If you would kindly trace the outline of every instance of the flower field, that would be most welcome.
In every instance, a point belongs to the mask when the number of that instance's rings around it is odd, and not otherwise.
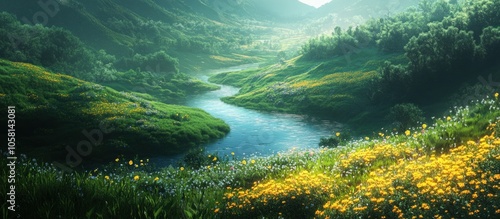
[[[146,158],[128,158],[119,154],[105,166],[85,172],[62,173],[51,165],[23,157],[18,168],[19,178],[19,209],[22,215],[31,216],[74,218],[99,218],[122,217],[145,218],[495,218],[500,217],[500,115],[498,95],[494,95],[465,107],[456,107],[440,118],[435,118],[432,124],[423,124],[401,133],[384,130],[332,149],[320,148],[313,150],[292,150],[267,157],[232,155],[203,154],[201,167],[194,167],[182,162],[176,167],[157,168]],[[27,208],[33,203],[41,203],[35,208]],[[7,218],[8,214],[3,205],[3,216]],[[3,169],[2,176],[7,174]]]

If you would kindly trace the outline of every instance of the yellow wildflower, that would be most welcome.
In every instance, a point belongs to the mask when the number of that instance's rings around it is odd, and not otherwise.
[[[427,124],[422,124],[422,128],[425,129],[427,128]]]
[[[137,175],[135,175],[133,179],[136,181],[139,180],[140,177]]]
[[[340,136],[340,132],[337,132],[336,135],[338,138]]]
[[[422,203],[421,207],[425,210],[426,210],[430,209],[429,205],[426,203]]]
[[[183,171],[185,168],[184,167],[180,167],[180,171]]]
[[[406,130],[405,133],[406,136],[408,136],[412,133],[411,132],[410,130]]]
[[[127,163],[129,163],[129,165],[133,165],[133,161],[131,160]]]

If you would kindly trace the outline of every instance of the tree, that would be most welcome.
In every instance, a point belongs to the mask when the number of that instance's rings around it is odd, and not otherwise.
[[[481,33],[483,29],[489,26],[500,26],[500,1],[496,0],[469,0],[466,5],[467,5],[465,9],[467,13],[469,20],[469,29],[473,31],[476,39],[479,39]]]
[[[383,93],[390,96],[390,101],[396,100],[397,101],[404,100],[408,94],[411,83],[411,77],[408,73],[406,67],[402,65],[394,65],[390,62],[386,61],[379,70],[379,83]]]
[[[403,132],[412,126],[416,125],[418,121],[422,121],[426,118],[423,117],[423,112],[419,107],[414,104],[410,103],[404,103],[402,104],[398,104],[392,107],[387,117],[395,123],[399,131]]]
[[[487,61],[495,62],[497,61],[499,56],[500,56],[500,27],[491,27],[491,26],[484,29],[480,37],[480,42],[481,48],[484,52],[485,54],[484,55]]]
[[[456,69],[460,69],[469,64],[474,59],[475,51],[475,45],[472,32],[468,32],[454,27],[443,28],[442,23],[430,23],[430,31],[422,33],[416,37],[412,37],[409,42],[405,47],[406,55],[410,61],[409,62],[409,68],[414,78],[418,80],[426,78],[427,81],[429,78],[438,79],[443,78],[440,76],[450,76],[445,74],[451,72]]]

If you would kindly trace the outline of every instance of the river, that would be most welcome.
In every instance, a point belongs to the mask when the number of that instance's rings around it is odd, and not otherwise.
[[[276,113],[266,112],[244,108],[222,102],[220,98],[237,94],[240,88],[230,86],[217,84],[221,89],[201,94],[188,97],[182,104],[190,107],[201,108],[215,117],[222,119],[230,126],[231,130],[227,136],[214,142],[205,145],[207,153],[217,153],[219,156],[230,155],[233,151],[237,157],[260,156],[267,156],[282,151],[287,151],[293,148],[301,149],[314,148],[318,148],[319,138],[331,135],[333,131],[342,129],[342,124],[327,120],[317,119],[311,117],[292,114]],[[208,83],[208,78],[212,75],[225,72],[236,71],[258,67],[258,64],[248,64],[234,67],[198,72],[192,75]],[[175,157],[165,158],[159,163],[168,164],[174,163],[184,155],[180,155]]]

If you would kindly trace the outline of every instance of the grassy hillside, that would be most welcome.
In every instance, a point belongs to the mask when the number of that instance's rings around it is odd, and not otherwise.
[[[260,69],[237,72],[222,73],[211,77],[209,81],[216,83],[226,84],[241,87],[240,93],[232,97],[223,98],[223,101],[245,107],[264,110],[290,112],[333,117],[335,119],[342,122],[352,121],[354,116],[373,116],[375,109],[368,108],[372,100],[374,93],[370,85],[377,77],[377,71],[384,61],[391,60],[395,63],[404,62],[404,56],[399,53],[388,54],[379,52],[375,49],[364,49],[350,55],[340,56],[325,60],[308,60],[300,56],[282,63],[268,66]],[[378,111],[379,114],[387,113]],[[362,113],[369,115],[360,115]]]
[[[500,102],[498,93],[485,98],[468,107],[455,107],[446,116],[434,119],[432,124],[421,124],[402,133],[398,133],[382,130],[378,134],[348,142],[337,148],[302,151],[294,150],[267,157],[248,157],[239,154],[223,157],[213,154],[204,154],[198,158],[203,166],[194,167],[183,166],[154,170],[146,157],[129,158],[120,156],[109,159],[109,165],[84,173],[62,174],[55,168],[21,156],[16,187],[20,214],[26,217],[38,217],[91,218],[129,217],[142,218],[345,218],[497,218],[500,214]],[[10,215],[5,202],[2,206],[2,215],[6,218]],[[25,207],[32,203],[39,203],[35,209]],[[99,205],[84,200],[103,200]],[[3,178],[8,174],[4,167],[0,172]],[[1,159],[0,164],[6,165],[6,159]],[[0,191],[7,194],[5,186]]]
[[[137,154],[162,155],[180,153],[200,144],[223,136],[229,132],[229,127],[221,120],[212,117],[202,110],[150,101],[152,97],[145,94],[140,96],[129,93],[119,92],[108,87],[84,81],[62,74],[49,72],[45,69],[29,64],[1,60],[0,65],[0,105],[4,108],[9,105],[14,105],[17,109],[16,125],[18,132],[19,150],[34,156],[55,159],[64,159],[68,152],[67,146],[76,148],[80,141],[89,139],[83,132],[93,133],[100,131],[101,137],[97,134],[89,134],[100,140],[101,145],[94,145],[89,159],[98,161],[121,154]],[[2,115],[2,121],[7,117]]]

